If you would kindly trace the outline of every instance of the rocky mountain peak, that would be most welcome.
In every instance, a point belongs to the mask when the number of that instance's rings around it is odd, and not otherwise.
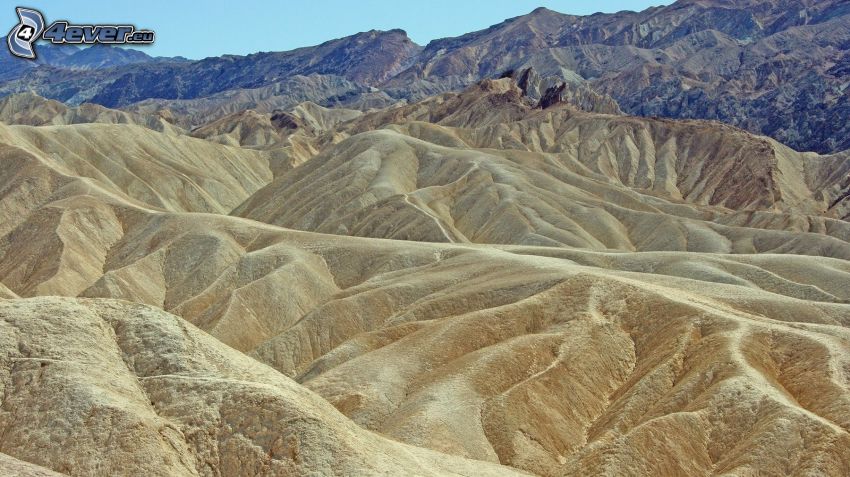
[[[524,96],[535,102],[537,108],[544,109],[560,104],[568,104],[575,108],[583,111],[607,114],[623,114],[617,102],[609,96],[596,92],[590,87],[580,83],[573,83],[556,76],[541,76],[532,66],[518,70],[510,70],[501,76],[508,77],[514,81]]]

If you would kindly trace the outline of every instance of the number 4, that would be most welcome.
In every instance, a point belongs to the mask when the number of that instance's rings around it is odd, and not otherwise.
[[[65,35],[65,30],[67,26],[67,23],[61,22],[55,22],[43,33],[42,38],[50,41],[55,44],[56,43],[64,43]]]
[[[28,40],[33,36],[34,30],[32,27],[28,26],[24,26],[19,32],[17,36],[25,40]]]

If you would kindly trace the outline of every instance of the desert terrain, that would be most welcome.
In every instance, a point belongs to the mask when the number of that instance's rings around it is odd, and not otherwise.
[[[429,75],[418,75],[409,100],[322,105],[308,99],[293,105],[242,103],[244,96],[188,105],[140,104],[120,109],[50,100],[30,92],[0,97],[0,474],[30,476],[471,475],[686,475],[849,475],[850,471],[850,151],[802,152],[769,137],[717,121],[631,115],[607,88],[554,79],[550,72],[527,66],[451,88],[420,89]],[[386,60],[351,80],[400,82],[410,65]],[[845,11],[820,7],[829,22],[846,21]],[[420,51],[402,40],[396,45],[406,56]],[[424,69],[436,76],[447,57]],[[761,24],[778,19],[758,9]]]

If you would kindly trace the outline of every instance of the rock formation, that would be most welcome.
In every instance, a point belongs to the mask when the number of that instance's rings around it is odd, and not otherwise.
[[[799,152],[773,139],[716,121],[633,116],[632,93],[614,86],[637,71],[669,78],[667,100],[681,94],[729,112],[747,102],[729,91],[746,87],[693,66],[714,51],[712,69],[734,74],[728,48],[738,48],[741,64],[756,64],[773,54],[776,69],[760,69],[751,111],[771,111],[786,100],[775,95],[800,58],[835,57],[849,10],[843,2],[684,0],[665,8],[579,18],[542,10],[458,39],[440,40],[421,50],[399,32],[372,32],[294,52],[188,62],[155,60],[120,67],[136,90],[97,86],[103,68],[93,66],[81,73],[82,90],[123,105],[155,85],[138,84],[153,70],[167,93],[169,71],[208,80],[206,66],[227,70],[187,97],[141,101],[122,111],[88,103],[74,106],[23,92],[0,101],[0,474],[30,476],[495,475],[850,475],[850,152]],[[798,84],[800,95],[843,75],[842,62],[829,60]],[[43,80],[62,58],[50,50],[30,71],[32,90],[52,87]],[[813,49],[799,39],[830,29]],[[817,128],[818,115],[788,115]],[[408,79],[404,102],[397,99],[400,77]],[[777,57],[773,48],[784,41],[791,50]],[[844,140],[832,134],[826,151]],[[762,128],[756,113],[749,129]]]

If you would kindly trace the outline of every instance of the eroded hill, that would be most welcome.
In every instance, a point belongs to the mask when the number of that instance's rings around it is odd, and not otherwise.
[[[167,134],[98,115],[84,125],[0,126],[0,458],[0,468],[74,475],[250,475],[351,474],[482,475],[703,475],[736,474],[846,475],[850,468],[850,259],[846,200],[848,156],[797,153],[771,140],[717,123],[644,119],[592,111],[606,98],[578,92],[546,106],[510,77],[416,102],[362,114],[305,105],[290,111],[237,113],[193,131]]]
[[[461,93],[444,94],[415,104],[370,113],[348,121],[326,137],[327,148],[303,166],[284,173],[235,210],[234,214],[287,227],[330,233],[413,240],[566,246],[634,251],[671,250],[729,253],[783,251],[848,258],[849,227],[847,222],[850,158],[846,153],[829,156],[798,153],[768,139],[716,123],[694,121],[680,122],[584,112],[565,102],[543,109],[529,102],[515,82],[509,79],[483,82]],[[340,141],[340,132],[350,136]]]

